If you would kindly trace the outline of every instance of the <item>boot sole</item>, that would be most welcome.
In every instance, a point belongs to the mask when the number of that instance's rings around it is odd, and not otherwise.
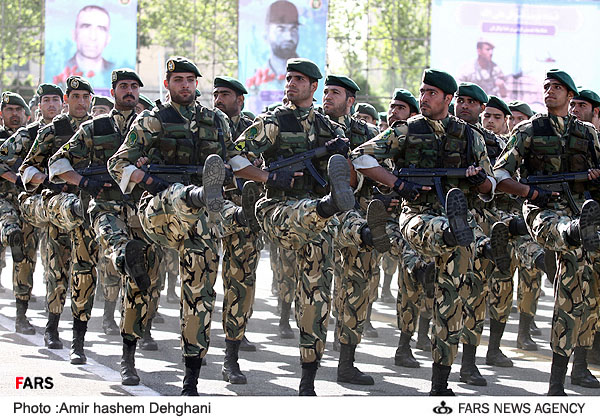
[[[385,205],[379,200],[372,200],[367,209],[366,219],[372,235],[373,246],[378,252],[383,253],[388,252],[391,247],[391,243],[386,231],[387,220],[389,215],[388,214]]]
[[[242,190],[242,210],[250,228],[252,232],[259,232],[261,229],[260,225],[256,217],[255,210],[255,205],[260,197],[260,190],[257,184],[251,181],[245,183]]]
[[[335,204],[340,212],[348,211],[355,206],[355,198],[353,190],[350,185],[350,168],[347,159],[341,155],[337,154],[332,156],[331,156],[328,163],[327,172],[329,179],[330,189],[331,195]]]
[[[79,365],[86,364],[87,360],[88,359],[82,358],[71,358],[70,361],[71,364],[75,365]]]
[[[49,349],[62,349],[63,347],[63,345],[61,341],[57,342],[49,343],[47,339],[45,337],[44,339],[45,347],[47,347]]]
[[[594,389],[600,388],[600,383],[596,382],[597,383],[585,383],[584,380],[577,379],[573,379],[571,376],[571,384],[574,385],[587,388],[596,388]]]
[[[482,378],[481,380],[471,380],[471,376],[463,376],[461,375],[459,379],[460,381],[469,385],[476,386],[487,386],[487,382],[486,380]]]
[[[223,380],[232,384],[247,384],[247,379],[230,378],[228,373],[224,371],[222,371],[222,376]]]
[[[12,258],[14,262],[18,263],[22,262],[25,258],[24,253],[24,237],[22,231],[18,230],[14,230],[8,237],[8,242],[11,249]]]
[[[143,341],[140,345],[140,349],[146,351],[158,351],[158,345],[155,341],[152,345],[152,343],[144,344]]]
[[[138,240],[130,240],[125,247],[125,263],[127,272],[133,279],[140,290],[140,291],[145,292],[150,286],[150,280],[145,262],[144,252],[146,247],[145,243]]]
[[[510,251],[508,250],[509,232],[508,228],[503,222],[497,222],[491,227],[490,238],[490,243],[492,251],[492,255],[497,269],[504,274],[508,274],[510,271],[510,266],[511,262]]]
[[[456,240],[458,246],[468,247],[474,240],[474,234],[468,223],[467,217],[468,215],[468,204],[463,192],[460,189],[454,188],[449,190],[446,197],[446,208],[445,208],[450,228]]]
[[[583,204],[579,221],[579,226],[582,245],[585,250],[590,251],[596,251],[600,246],[600,239],[598,235],[598,226],[600,222],[600,204],[593,200],[587,200]]]
[[[526,351],[538,351],[538,349],[537,345],[533,346],[527,346],[518,342],[517,343],[517,348]]]
[[[202,178],[204,198],[206,207],[209,212],[220,212],[224,206],[223,189],[223,185],[225,177],[225,168],[223,160],[217,154],[211,154],[206,158],[203,170],[203,180]]]

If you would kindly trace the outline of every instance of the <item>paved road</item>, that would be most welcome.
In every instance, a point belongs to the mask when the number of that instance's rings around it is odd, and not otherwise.
[[[86,340],[87,365],[75,366],[68,363],[68,349],[48,350],[43,345],[42,333],[46,320],[43,304],[44,287],[40,268],[36,271],[34,293],[38,300],[30,305],[29,316],[37,331],[33,337],[14,334],[15,303],[10,290],[0,293],[0,351],[4,360],[0,391],[8,396],[131,395],[179,395],[183,374],[179,340],[178,305],[167,304],[164,297],[159,310],[167,322],[155,325],[153,334],[160,347],[158,352],[139,351],[135,361],[143,384],[136,387],[121,387],[118,369],[121,347],[120,336],[105,336],[101,331],[102,302],[96,303]],[[299,356],[296,340],[280,340],[277,336],[276,298],[270,293],[271,275],[267,251],[263,251],[259,266],[254,313],[248,328],[248,338],[260,348],[256,353],[241,353],[240,365],[248,379],[248,385],[231,385],[222,380],[220,371],[224,354],[224,334],[221,327],[222,283],[219,278],[216,286],[218,297],[212,324],[211,347],[206,357],[208,364],[202,368],[199,392],[208,395],[296,396],[300,377]],[[348,395],[425,395],[430,388],[431,362],[429,353],[413,350],[421,365],[420,369],[408,369],[395,366],[393,360],[399,334],[395,325],[395,305],[375,302],[372,322],[379,332],[379,339],[364,339],[357,351],[357,366],[374,377],[376,384],[368,388],[336,383],[337,353],[331,350],[332,333],[330,329],[325,355],[317,376],[316,390],[319,395],[329,396]],[[499,395],[525,396],[546,394],[550,368],[549,330],[552,304],[551,289],[545,288],[546,295],[541,298],[536,322],[542,330],[542,337],[533,337],[541,347],[538,352],[525,352],[515,348],[518,314],[511,314],[502,349],[514,361],[515,367],[506,369],[493,368],[484,364],[488,332],[486,328],[477,361],[482,374],[488,379],[488,386],[477,388],[458,382],[458,365],[454,365],[449,386],[459,395]],[[25,391],[15,389],[15,376],[52,376],[54,386],[52,390]],[[71,330],[70,310],[67,305],[60,324],[60,335],[67,348],[72,335]],[[566,390],[569,395],[599,395],[600,391],[572,386],[567,378]],[[11,288],[10,260],[1,275],[2,286]],[[593,368],[594,375],[600,376],[600,368]]]

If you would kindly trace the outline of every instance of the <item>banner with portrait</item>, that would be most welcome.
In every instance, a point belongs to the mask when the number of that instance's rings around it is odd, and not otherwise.
[[[239,0],[239,78],[249,91],[244,108],[258,114],[265,106],[282,101],[285,82],[285,64],[288,58],[301,57],[310,59],[316,63],[324,75],[325,71],[327,36],[327,22],[328,0],[279,0],[275,1],[249,0]],[[322,80],[314,97],[320,100],[322,96],[323,86]]]
[[[544,109],[542,86],[546,70],[559,68],[569,73],[577,84],[600,92],[600,80],[596,75],[596,63],[600,62],[600,49],[590,47],[597,36],[600,19],[600,3],[596,1],[567,1],[563,0],[513,1],[433,0],[432,5],[431,32],[431,66],[446,70],[455,76],[458,81],[470,81],[479,84],[487,93],[496,95],[506,100],[523,100],[539,111]],[[585,55],[577,52],[585,49]]]
[[[62,85],[70,75],[80,75],[90,81],[96,93],[107,95],[111,86],[111,71],[116,68],[127,67],[135,69],[136,63],[137,28],[137,0],[45,0],[45,52],[44,81]]]

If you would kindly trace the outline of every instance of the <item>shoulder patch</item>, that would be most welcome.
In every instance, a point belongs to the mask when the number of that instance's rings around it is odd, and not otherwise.
[[[245,140],[243,140],[236,143],[235,148],[238,151],[244,151],[245,147]]]
[[[253,126],[249,128],[245,136],[247,140],[253,140],[257,137],[258,133],[258,129],[255,127]]]
[[[132,130],[128,136],[127,139],[127,145],[131,147],[132,146],[134,146],[137,142],[138,138],[137,134],[135,130]]]

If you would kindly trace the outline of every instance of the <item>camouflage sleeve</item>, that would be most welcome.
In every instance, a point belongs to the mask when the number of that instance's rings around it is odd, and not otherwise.
[[[3,143],[0,147],[0,175],[10,171],[15,172],[14,166],[19,160],[23,160],[32,142],[26,129],[20,129]]]
[[[31,191],[35,190],[38,186],[33,186],[30,181],[33,176],[37,173],[43,173],[47,172],[47,164],[55,137],[53,125],[50,124],[45,127],[39,132],[37,137],[34,141],[22,164],[19,169],[19,172],[26,190]]]
[[[499,183],[506,178],[513,178],[517,170],[519,169],[528,150],[533,133],[531,123],[524,122],[515,127],[502,153],[498,158],[493,168],[495,177]]]
[[[85,162],[90,160],[92,137],[92,122],[89,121],[82,124],[76,133],[53,155],[48,160],[50,182],[51,181],[59,183],[65,182],[57,176],[73,170],[73,167],[80,165]]]
[[[351,152],[350,157],[356,169],[373,168],[373,158],[378,164],[387,159],[398,160],[404,147],[404,143],[408,129],[407,124],[400,124],[397,126],[391,127],[381,133],[374,138],[360,145]]]
[[[235,142],[234,147],[230,155],[231,159],[229,161],[234,171],[239,171],[250,163],[249,162],[259,158],[261,154],[272,148],[276,144],[276,139],[279,133],[279,127],[274,116],[259,115],[255,120],[253,124],[245,130]]]
[[[137,117],[124,141],[116,152],[108,161],[108,168],[109,172],[124,193],[131,193],[135,185],[130,179],[131,175],[136,169],[135,164],[139,158],[148,156],[149,149],[153,147],[156,140],[161,130],[161,126],[159,121],[152,111],[145,111]]]
[[[491,193],[483,194],[479,195],[481,199],[487,202],[492,200],[495,190],[497,182],[493,175],[493,171],[489,157],[487,153],[487,149],[484,138],[480,133],[473,129],[474,136],[473,151],[477,166],[481,167],[486,174],[492,185]]]
[[[221,124],[223,132],[225,145],[225,149],[226,161],[231,157],[234,150],[235,145],[233,141],[232,130],[232,122],[226,114],[218,109],[215,109],[217,115],[221,120]]]

